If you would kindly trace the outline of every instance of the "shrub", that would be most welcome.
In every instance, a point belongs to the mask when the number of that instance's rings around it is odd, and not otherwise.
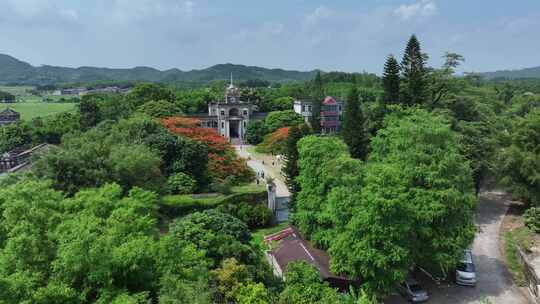
[[[537,233],[540,233],[540,207],[532,207],[527,210],[524,215],[525,223],[526,226],[533,231]]]
[[[227,176],[223,181],[214,183],[211,186],[212,190],[217,192],[223,194],[227,195],[232,193],[232,188],[234,185],[234,180],[235,180],[233,176]]]
[[[223,213],[229,214],[241,220],[248,225],[249,229],[256,229],[268,227],[271,224],[273,215],[271,211],[263,204],[252,204],[244,202],[239,203],[235,203],[225,204],[218,207],[217,210]]]
[[[189,175],[181,172],[170,176],[167,182],[168,189],[171,194],[189,194],[194,192],[196,188],[196,181]]]

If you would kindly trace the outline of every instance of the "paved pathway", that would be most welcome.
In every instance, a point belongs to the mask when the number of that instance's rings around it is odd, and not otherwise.
[[[247,145],[235,145],[236,150],[240,157],[248,159],[250,158],[247,163],[255,172],[264,172],[265,177],[272,177],[276,185],[276,192],[277,196],[281,197],[290,196],[288,189],[284,181],[284,177],[280,174],[281,170],[281,164],[277,162],[275,158],[274,158],[269,155],[263,155],[256,153],[251,153],[247,150],[253,146]],[[274,161],[274,166],[272,166],[272,161]],[[264,164],[261,162],[264,160]]]
[[[473,254],[477,270],[478,282],[476,287],[466,287],[453,285],[429,286],[427,288],[430,295],[430,303],[445,304],[463,304],[482,303],[482,299],[488,299],[491,304],[525,304],[530,302],[512,282],[511,276],[506,267],[499,248],[499,231],[502,220],[508,208],[508,200],[501,194],[489,192],[482,194],[480,200],[476,220],[479,231],[477,234],[473,244]],[[404,299],[396,295],[389,298],[385,303],[391,304],[398,303],[407,303]]]

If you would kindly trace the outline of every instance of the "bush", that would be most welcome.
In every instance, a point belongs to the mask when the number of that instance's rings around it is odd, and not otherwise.
[[[235,203],[225,204],[218,207],[217,210],[223,213],[229,214],[241,220],[248,225],[249,229],[254,229],[265,228],[271,225],[273,215],[271,211],[263,204],[252,204],[244,202],[239,203]]]
[[[234,181],[235,181],[234,177],[230,176],[228,176],[221,182],[217,182],[212,184],[211,187],[213,191],[223,194],[227,195],[232,193],[232,188],[234,185]]]
[[[189,175],[181,172],[170,176],[167,181],[168,189],[171,194],[189,194],[194,192],[196,188],[196,181]]]
[[[216,208],[223,205],[233,204],[237,202],[251,202],[249,203],[265,202],[267,198],[266,189],[258,192],[248,191],[239,191],[229,195],[218,195],[214,194],[200,195],[168,195],[163,197],[160,206],[160,213],[170,218],[180,217],[197,211],[202,211]]]
[[[540,207],[532,207],[527,210],[524,215],[525,223],[526,226],[533,231],[537,233],[540,233]]]

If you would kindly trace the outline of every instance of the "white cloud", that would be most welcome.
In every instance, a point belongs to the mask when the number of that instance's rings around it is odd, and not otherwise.
[[[333,11],[328,8],[324,6],[319,6],[310,14],[306,16],[305,21],[304,23],[306,27],[312,27],[316,26],[321,22],[328,19],[333,15]]]
[[[403,20],[409,20],[416,17],[429,17],[437,14],[438,10],[437,5],[434,0],[421,0],[411,4],[404,4],[400,6],[394,10],[394,14]]]

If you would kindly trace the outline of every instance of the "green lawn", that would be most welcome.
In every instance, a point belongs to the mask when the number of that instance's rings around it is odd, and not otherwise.
[[[18,96],[31,95],[27,92],[35,88],[31,86],[0,86],[0,91],[8,92],[9,93]]]
[[[75,110],[76,104],[74,103],[54,103],[32,102],[23,102],[25,103],[0,104],[0,111],[4,110],[7,106],[20,113],[21,113],[21,119],[26,120],[30,120],[36,117],[42,117],[51,115],[63,112]]]
[[[269,228],[257,229],[259,230],[252,231],[252,238],[251,243],[255,246],[261,249],[265,248],[264,243],[264,236],[272,234],[284,229],[290,225],[288,222],[285,222]]]

